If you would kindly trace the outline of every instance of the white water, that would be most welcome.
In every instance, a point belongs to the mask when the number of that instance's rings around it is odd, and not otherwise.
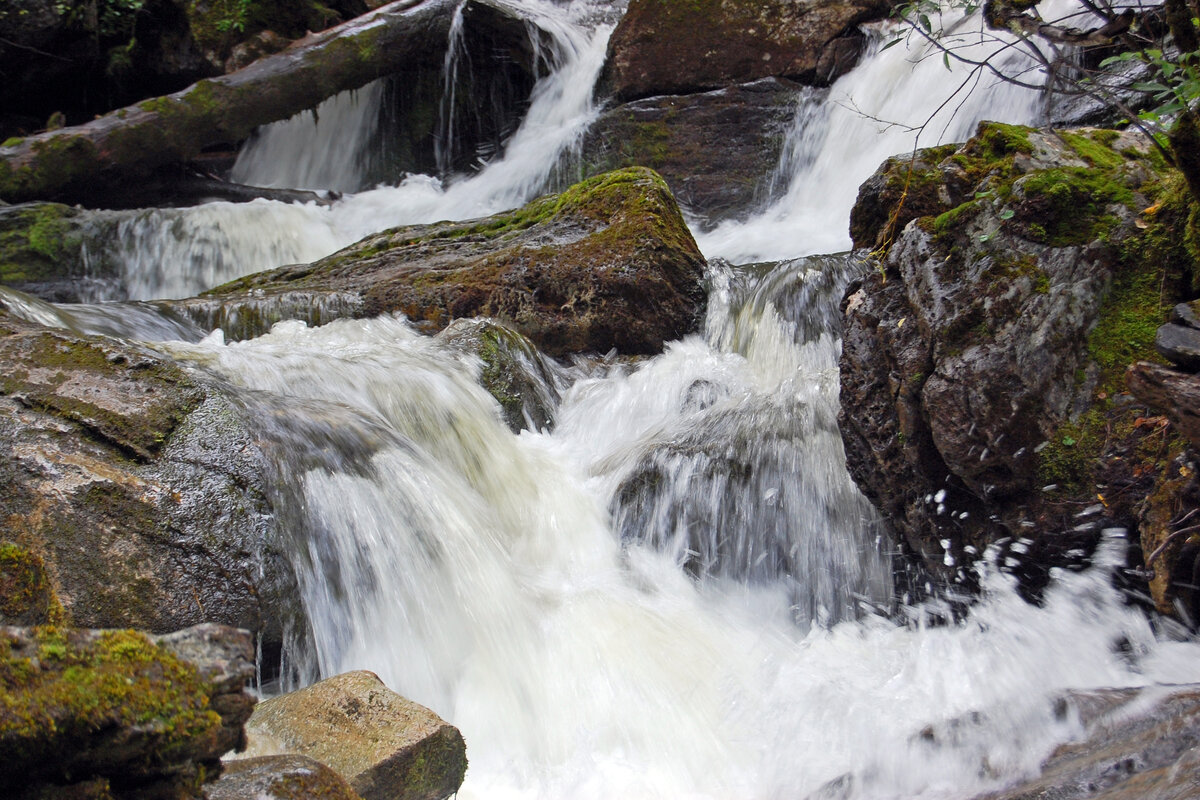
[[[169,346],[176,352],[282,404],[291,428],[274,432],[279,446],[319,447],[322,425],[353,432],[362,447],[318,468],[297,458],[282,465],[302,501],[292,512],[305,540],[296,557],[314,636],[312,656],[322,674],[370,668],[395,689],[433,708],[464,730],[471,764],[460,798],[956,798],[1031,771],[1055,744],[1079,732],[1075,720],[1055,721],[1051,701],[1065,690],[1199,680],[1196,644],[1157,642],[1143,617],[1124,606],[1107,579],[1122,542],[1114,537],[1091,573],[1060,575],[1041,609],[1024,603],[1001,574],[984,575],[985,596],[960,626],[904,626],[869,612],[887,599],[887,566],[871,514],[850,486],[832,421],[836,406],[835,267],[797,264],[766,274],[717,272],[706,338],[690,337],[635,368],[578,372],[563,398],[555,431],[512,435],[475,379],[480,365],[394,319],[334,323],[315,330],[287,322],[252,342]],[[194,286],[333,248],[389,224],[497,211],[535,194],[593,112],[586,91],[603,55],[606,28],[591,34],[560,18],[563,68],[541,84],[529,117],[499,162],[450,188],[424,178],[350,197],[328,209],[267,203],[150,213],[128,246],[145,264],[144,294],[191,294]],[[796,171],[789,194],[764,218],[703,237],[706,252],[758,257],[845,248],[846,215],[857,184],[884,156],[913,147],[911,132],[875,133],[869,121],[835,108],[808,109],[788,162]],[[649,462],[665,477],[642,536],[621,537],[622,512],[612,501],[623,481]],[[938,62],[919,79],[882,83],[878,117],[956,83]],[[894,47],[838,83],[864,88],[909,70]],[[703,530],[723,541],[700,555],[699,579],[688,572],[695,527],[714,518],[726,525]],[[736,481],[745,462],[762,481]],[[987,116],[1001,116],[997,96],[988,94]],[[975,124],[963,115],[953,139]]]

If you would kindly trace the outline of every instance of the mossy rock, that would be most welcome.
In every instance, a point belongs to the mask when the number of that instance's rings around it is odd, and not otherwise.
[[[491,317],[519,332],[550,356],[617,350],[626,354],[657,353],[664,343],[694,331],[704,310],[704,261],[664,180],[650,169],[628,168],[589,178],[558,194],[537,198],[521,208],[482,219],[397,228],[371,236],[318,262],[260,273],[214,289],[197,299],[178,303],[181,310],[216,326],[236,328],[249,313],[277,318],[296,306],[295,297],[307,297],[307,308],[323,303],[350,316],[371,317],[386,313],[403,312],[422,332],[436,333],[458,318]]]
[[[49,580],[43,560],[36,554],[12,542],[2,542],[0,546],[0,625],[13,625],[26,626],[61,621],[62,609]]]
[[[134,631],[79,631],[45,627],[0,630],[0,748],[6,755],[0,767],[0,786],[12,790],[42,781],[62,783],[100,778],[116,783],[163,781],[196,786],[202,779],[201,764],[219,758],[221,717],[209,707],[209,693],[195,669]]]

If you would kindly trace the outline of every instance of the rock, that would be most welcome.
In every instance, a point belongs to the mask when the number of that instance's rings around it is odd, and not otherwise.
[[[691,3],[679,3],[668,0],[631,0],[628,10],[611,37],[601,84],[622,102],[661,94],[684,94],[750,82],[765,77],[785,77],[813,85],[827,85],[852,66],[861,50],[861,36],[855,28],[859,23],[887,15],[890,5],[878,0],[703,0]]]
[[[704,308],[703,273],[706,265],[664,181],[649,169],[631,168],[591,178],[558,195],[541,197],[519,209],[474,221],[403,227],[379,233],[310,265],[284,267],[231,282],[176,306],[209,329],[221,327],[231,339],[258,335],[279,319],[319,315],[322,322],[337,316],[369,317],[402,311],[422,332],[435,333],[457,318],[489,316],[518,331],[549,356],[616,349],[626,354],[656,353],[666,342],[693,331]]]
[[[1063,714],[1077,716],[1086,727],[1083,739],[1059,747],[1043,765],[1040,776],[1004,790],[975,798],[975,800],[1039,800],[1044,797],[1059,800],[1189,800],[1200,795],[1200,690],[1193,686],[1176,689],[1147,707],[1149,691],[1115,690],[1071,697],[1062,704]]]
[[[649,166],[661,174],[684,210],[710,226],[726,219],[746,216],[771,199],[769,191],[786,136],[796,112],[798,87],[785,80],[771,78],[700,94],[663,96],[630,102],[605,111],[584,137],[581,156],[584,171],[589,174],[635,165]]]
[[[214,379],[185,371],[161,353],[113,339],[75,335],[38,326],[0,313],[0,477],[6,489],[0,498],[5,540],[42,560],[67,622],[82,627],[135,627],[162,634],[208,620],[260,632],[268,648],[299,615],[291,570],[275,545],[270,463],[237,396]]]
[[[24,548],[8,542],[0,543],[0,625],[30,626],[47,624],[55,620],[61,613],[61,606],[52,588],[42,559]]]
[[[1156,409],[1164,411],[1178,430],[1196,448],[1200,448],[1200,375],[1186,373],[1158,364],[1139,362],[1129,366],[1128,380],[1131,391],[1141,400]]]
[[[1182,303],[1178,304],[1173,308],[1171,313],[1170,322],[1183,325],[1193,329],[1200,329],[1200,301],[1194,301],[1190,303]]]
[[[372,672],[358,671],[329,678],[302,690],[266,700],[258,705],[247,727],[253,752],[299,753],[314,758],[338,772],[364,800],[439,800],[456,792],[466,771],[465,745],[458,730],[427,709],[403,698],[386,687]]]
[[[120,215],[109,212],[95,212],[55,203],[30,203],[0,207],[0,283],[54,302],[80,302],[90,282],[113,281],[118,277],[115,265],[105,258],[102,248],[89,248],[88,244],[107,236],[114,236]]]
[[[1070,563],[1093,546],[1102,526],[1136,528],[1138,500],[1151,492],[1162,463],[1137,453],[1138,442],[1153,432],[1129,403],[1121,403],[1126,363],[1151,352],[1150,332],[1159,324],[1159,287],[1181,285],[1183,258],[1163,218],[1141,228],[1134,219],[1151,201],[1141,193],[1158,168],[1130,133],[1040,131],[983,123],[974,139],[952,152],[941,149],[889,161],[865,187],[856,211],[856,244],[887,248],[879,270],[847,291],[842,359],[842,428],[851,475],[894,525],[921,568],[947,581],[971,581],[961,567],[998,539],[1009,537],[1019,545],[1004,561],[1033,587],[1044,581],[1050,565]],[[1084,521],[1066,513],[1098,504],[1105,513]],[[915,165],[903,205],[897,172]]]
[[[195,796],[195,788],[207,775],[219,772],[219,757],[237,740],[254,699],[245,694],[240,704],[232,700],[254,676],[252,640],[248,632],[208,625],[202,632],[182,632],[160,646],[135,631],[70,630],[59,628],[0,628],[0,750],[7,754],[0,764],[0,788],[25,791],[29,797],[79,790],[82,796]],[[204,649],[193,646],[197,637],[206,642]]]
[[[455,321],[437,336],[454,348],[477,357],[482,361],[481,383],[499,403],[505,423],[515,434],[527,429],[537,431],[552,428],[559,399],[555,365],[542,356],[526,338],[515,331],[485,319],[463,319]]]
[[[1200,372],[1200,329],[1172,323],[1158,327],[1155,343],[1156,350],[1175,365],[1189,372]]]
[[[298,755],[279,755],[228,761],[224,764],[220,778],[205,787],[204,795],[207,800],[294,800],[298,798],[319,798],[323,800],[360,800],[359,796],[342,777],[325,765],[311,758]]]

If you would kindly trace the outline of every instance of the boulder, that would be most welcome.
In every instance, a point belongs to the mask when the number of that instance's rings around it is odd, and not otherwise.
[[[887,15],[891,5],[883,0],[704,0],[684,4],[668,0],[631,0],[627,11],[611,37],[601,85],[622,102],[661,94],[684,94],[744,83],[767,77],[787,77],[810,85],[827,85],[854,65],[862,48],[862,39],[856,28],[859,23]]]
[[[438,334],[438,338],[457,350],[477,357],[482,363],[480,382],[500,405],[504,421],[515,434],[525,429],[539,431],[552,427],[559,398],[559,368],[539,352],[525,337],[513,330],[486,319],[458,319]]]
[[[224,763],[220,778],[204,787],[205,800],[294,800],[298,798],[319,798],[323,800],[360,800],[359,796],[342,777],[325,765],[311,758],[298,755],[280,755],[230,760]]]
[[[242,689],[254,676],[254,645],[249,632],[218,626],[204,626],[155,641],[131,630],[76,630],[52,627],[0,629],[0,748],[6,755],[0,765],[0,789],[26,793],[19,796],[191,797],[202,780],[220,771],[219,756],[243,742],[243,727],[255,700]]]
[[[88,246],[108,237],[115,237],[120,215],[112,212],[92,211],[55,203],[30,203],[10,206],[0,206],[0,284],[55,302],[78,302],[84,300],[83,293],[95,282],[117,282],[118,268],[105,255],[103,247]]]
[[[786,80],[770,78],[699,94],[659,96],[630,102],[605,111],[585,135],[581,153],[582,168],[589,174],[635,165],[649,166],[661,174],[685,212],[707,225],[748,215],[771,199],[772,176],[780,160],[784,141],[795,116],[800,87]]]
[[[296,753],[316,759],[339,773],[364,800],[439,800],[457,792],[466,770],[465,744],[458,730],[427,709],[404,698],[387,688],[373,672],[357,671],[329,678],[299,691],[266,700],[258,705],[247,727],[253,753]]]
[[[1174,180],[1154,157],[1147,142],[1130,133],[1037,131],[985,123],[966,145],[890,160],[865,187],[855,212],[857,245],[880,247],[879,269],[848,289],[844,304],[841,423],[851,475],[891,521],[923,570],[944,580],[971,582],[963,566],[1000,538],[1013,541],[1003,563],[1026,578],[1027,589],[1045,581],[1050,565],[1080,563],[1104,527],[1138,528],[1138,508],[1169,461],[1148,446],[1157,429],[1140,421],[1146,414],[1124,390],[1125,365],[1153,353],[1153,332],[1161,320],[1160,291],[1178,292],[1190,261],[1170,229],[1179,217],[1174,205],[1149,219],[1139,213],[1170,193]],[[871,187],[892,187],[890,208]]]
[[[705,263],[664,181],[650,169],[630,168],[590,178],[559,194],[538,198],[522,208],[478,220],[403,227],[378,233],[310,265],[291,266],[256,274],[221,286],[176,306],[208,329],[221,327],[231,339],[259,335],[280,319],[297,318],[320,323],[339,316],[371,317],[390,312],[403,312],[422,332],[435,333],[457,318],[492,317],[519,332],[550,356],[615,349],[627,354],[656,353],[668,342],[696,329],[706,300],[702,284]]]
[[[77,335],[19,320],[0,311],[0,479],[6,488],[0,498],[1,540],[40,562],[61,607],[62,622],[83,627],[136,627],[161,634],[201,622],[220,622],[259,632],[269,647],[299,615],[290,567],[276,548],[269,461],[238,397],[216,379],[183,369],[161,353],[113,339]],[[39,601],[28,607],[44,609],[38,621],[45,621],[47,604]]]

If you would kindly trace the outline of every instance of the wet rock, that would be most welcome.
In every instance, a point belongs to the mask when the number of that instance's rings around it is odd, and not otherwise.
[[[372,672],[357,671],[330,678],[299,691],[261,702],[248,725],[252,753],[298,753],[316,759],[337,771],[364,800],[439,800],[456,792],[466,771],[465,747],[460,732],[429,710],[407,700],[386,687]]]
[[[26,549],[14,544],[5,542],[0,545],[0,625],[30,626],[51,623],[61,612],[61,606],[54,593],[41,558]]]
[[[851,287],[844,302],[846,323],[842,359],[842,429],[852,476],[892,522],[923,569],[943,580],[971,582],[962,567],[998,539],[1010,537],[1017,549],[1004,552],[1003,563],[1026,579],[1027,587],[1045,581],[1049,566],[1085,557],[1104,526],[1137,529],[1138,499],[1147,497],[1163,467],[1159,456],[1138,449],[1152,432],[1124,390],[1124,366],[1153,352],[1149,333],[1158,325],[1160,287],[1176,292],[1186,270],[1164,216],[1150,225],[1137,214],[1149,205],[1147,176],[1159,174],[1146,144],[1125,133],[1037,131],[983,123],[974,139],[952,152],[939,149],[889,161],[866,186],[856,209],[855,243],[885,249],[878,271]],[[1076,519],[1073,513],[1099,503],[1105,515]]]
[[[207,625],[201,631],[184,631],[157,644],[135,631],[72,630],[59,628],[0,628],[0,749],[7,755],[0,765],[0,788],[26,796],[195,797],[199,783],[219,770],[219,756],[238,743],[253,699],[241,689],[254,676],[252,639],[246,631]]]
[[[634,165],[649,166],[661,174],[684,210],[708,224],[747,215],[771,199],[772,175],[780,160],[783,142],[795,116],[799,87],[786,80],[771,78],[700,94],[662,96],[629,102],[606,111],[588,131],[581,151],[582,168],[589,174]]]
[[[552,427],[559,398],[555,365],[542,356],[526,338],[515,331],[485,319],[457,320],[439,334],[438,338],[457,350],[476,356],[482,361],[480,380],[484,387],[499,402],[505,423],[515,433],[528,429],[538,431]]]
[[[1149,797],[1158,800],[1184,800],[1200,796],[1200,692],[1194,687],[1185,687],[1165,694],[1154,702],[1153,690],[1116,690],[1072,696],[1063,703],[1063,713],[1078,717],[1086,732],[1080,740],[1059,747],[1043,765],[1040,776],[1002,791],[981,796],[975,800],[1136,800]],[[1149,708],[1137,707],[1144,702]]]
[[[359,800],[359,796],[336,772],[314,759],[298,755],[280,755],[225,761],[220,779],[204,787],[204,795],[207,800],[293,800],[297,798],[319,798],[323,800]]]
[[[64,622],[84,627],[135,627],[162,633],[209,620],[261,632],[266,642],[279,642],[296,609],[290,568],[274,547],[274,520],[268,498],[269,464],[234,395],[214,379],[185,371],[159,352],[101,337],[80,336],[40,327],[0,313],[0,479],[6,488],[0,500],[6,540],[41,559],[63,609]]]
[[[113,281],[116,277],[116,267],[94,249],[89,250],[88,243],[112,234],[119,217],[110,213],[89,211],[56,203],[29,203],[10,206],[0,206],[0,283],[54,302],[76,302],[86,299],[83,295],[93,281]]]
[[[627,12],[610,39],[608,57],[600,82],[622,102],[661,94],[685,94],[745,83],[766,77],[785,77],[813,85],[828,85],[855,62],[861,50],[861,38],[856,29],[859,23],[887,15],[890,5],[876,0],[808,0],[799,3],[786,0],[708,0],[688,4],[655,0],[631,0]]]
[[[695,329],[705,304],[702,282],[705,263],[664,181],[649,169],[631,168],[588,179],[560,194],[542,197],[519,209],[479,220],[404,227],[382,232],[312,264],[279,268],[227,284],[177,306],[208,327],[221,327],[233,338],[265,332],[267,322],[296,313],[309,313],[314,301],[327,302],[335,315],[369,317],[401,311],[423,332],[436,333],[457,318],[491,317],[517,330],[550,356],[615,349],[626,354],[656,353],[667,342]]]

